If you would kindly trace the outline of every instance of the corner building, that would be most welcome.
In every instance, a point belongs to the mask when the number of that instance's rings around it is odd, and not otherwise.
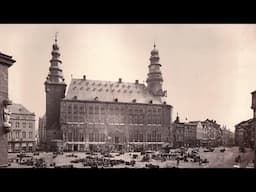
[[[145,149],[150,149],[154,150],[160,148],[165,142],[171,142],[171,137],[170,133],[172,105],[167,105],[164,99],[166,96],[166,91],[163,91],[162,86],[163,78],[160,70],[159,55],[155,45],[151,53],[148,77],[146,81],[147,85],[141,83],[137,80],[134,82],[123,82],[121,78],[116,81],[111,81],[89,80],[84,76],[80,79],[73,78],[70,84],[65,99],[59,94],[60,106],[60,128],[61,138],[64,144],[64,149],[70,151],[101,150],[106,148],[116,150],[135,150],[139,151]],[[48,120],[46,112],[46,125]],[[59,86],[64,90],[64,85]]]
[[[35,150],[35,113],[30,112],[27,108],[20,104],[15,104],[15,103],[8,107],[11,112],[11,130],[8,134],[8,152],[20,152],[22,151],[31,152]]]

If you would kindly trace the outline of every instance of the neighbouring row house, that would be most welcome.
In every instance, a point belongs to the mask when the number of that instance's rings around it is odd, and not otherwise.
[[[20,152],[21,150],[26,151],[31,151],[35,150],[35,114],[27,110],[23,105],[19,104],[13,104],[8,106],[8,107],[11,112],[11,116],[10,120],[11,124],[11,130],[8,134],[8,151],[11,152]]]
[[[254,147],[255,135],[255,127],[256,123],[255,119],[251,119],[244,121],[236,125],[235,126],[235,145],[240,146],[253,148]]]
[[[253,118],[241,122],[236,125],[235,126],[235,145],[242,147],[247,147],[254,148],[255,144],[255,139],[256,135],[255,131],[256,125],[256,91],[255,91],[251,93],[252,97],[252,101],[251,108],[253,111]]]
[[[230,130],[225,127],[227,126],[223,126],[222,129],[222,145],[225,146],[233,146],[235,143],[235,138],[234,140],[235,136],[234,133]]]
[[[196,121],[184,122],[180,122],[178,115],[177,117],[173,124],[174,145],[177,147],[184,146],[218,146],[223,145],[223,140],[227,141],[227,136],[232,138],[231,133],[230,133],[225,130],[225,134],[223,134],[223,130],[221,129],[220,125],[216,123],[216,121],[211,120],[207,119],[204,121]]]

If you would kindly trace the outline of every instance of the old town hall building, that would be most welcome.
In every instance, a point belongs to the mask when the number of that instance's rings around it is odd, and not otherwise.
[[[66,95],[65,96],[66,86],[62,73],[59,49],[56,39],[53,45],[51,64],[49,70],[49,74],[45,83],[46,101],[46,138],[48,145],[48,150],[60,141],[63,142],[64,150],[73,151],[98,150],[106,147],[118,150],[151,149],[157,149],[165,143],[171,142],[170,130],[172,106],[167,104],[164,98],[168,95],[162,88],[163,77],[160,69],[161,65],[159,62],[159,53],[155,45],[151,53],[148,76],[146,81],[147,85],[136,80],[133,82],[125,82],[120,78],[114,81],[89,80],[85,75],[80,79],[76,78],[72,78]]]

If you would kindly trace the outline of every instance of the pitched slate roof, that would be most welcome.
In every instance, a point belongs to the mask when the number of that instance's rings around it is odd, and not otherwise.
[[[200,123],[202,122],[199,121],[189,121],[189,122],[185,124],[192,126],[196,126]]]
[[[237,128],[241,126],[246,126],[250,125],[253,121],[256,121],[253,119],[248,119],[250,120],[246,120],[239,123],[234,126],[237,127]]]
[[[13,103],[13,104],[8,106],[8,109],[12,112],[10,113],[21,114],[28,114],[33,115],[35,114],[31,112],[22,105],[21,104],[17,104]]]
[[[162,104],[162,98],[158,96],[154,96],[150,94],[145,84],[139,83],[134,83],[118,81],[104,81],[98,80],[76,79],[72,79],[70,84],[68,90],[67,94],[64,100],[82,100],[91,101],[95,100],[109,102],[114,102],[116,98],[120,102],[130,103],[134,102],[139,103],[150,103],[151,100],[153,104]]]

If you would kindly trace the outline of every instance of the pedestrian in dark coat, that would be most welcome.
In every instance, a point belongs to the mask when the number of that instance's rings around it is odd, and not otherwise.
[[[178,156],[177,158],[177,168],[179,165],[179,160],[180,160]]]

